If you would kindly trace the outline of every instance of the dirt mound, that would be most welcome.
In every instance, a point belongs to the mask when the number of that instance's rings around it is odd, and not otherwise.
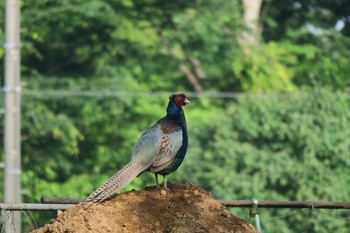
[[[32,232],[38,233],[61,232],[151,232],[179,232],[184,233],[215,232],[238,232],[257,233],[257,231],[250,225],[234,216],[229,212],[221,204],[211,197],[211,195],[200,188],[191,184],[173,184],[169,183],[170,190],[160,190],[153,187],[138,191],[132,191],[118,195],[117,197],[99,204],[86,203],[82,203],[71,208],[63,212],[58,212],[58,217],[49,224]]]

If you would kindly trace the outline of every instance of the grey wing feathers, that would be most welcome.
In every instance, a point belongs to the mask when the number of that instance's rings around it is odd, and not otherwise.
[[[139,164],[146,166],[153,172],[157,172],[161,170],[168,165],[174,160],[176,155],[182,144],[183,137],[181,129],[177,127],[172,127],[168,125],[156,124],[147,130],[139,139],[134,147],[131,160]]]
[[[162,134],[161,130],[158,125],[154,125],[143,133],[138,140],[135,145],[132,152],[131,161],[149,167],[151,166],[154,160],[157,153],[158,146],[160,142]]]
[[[163,134],[161,138],[160,145],[159,143],[158,148],[156,156],[154,161],[150,169],[153,172],[157,172],[161,170],[167,166],[174,160],[176,155],[182,144],[182,132],[180,131],[175,131],[168,134]]]

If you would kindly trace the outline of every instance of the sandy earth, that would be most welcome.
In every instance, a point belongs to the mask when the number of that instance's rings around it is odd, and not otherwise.
[[[71,208],[63,212],[59,211],[57,217],[43,227],[33,231],[37,233],[62,232],[126,232],[143,232],[190,233],[215,232],[258,233],[255,229],[244,221],[237,218],[228,211],[208,193],[198,187],[191,184],[173,184],[169,183],[170,190],[166,190],[156,189],[153,187],[138,191],[132,191],[121,194],[114,198],[99,204],[86,203],[82,203]]]

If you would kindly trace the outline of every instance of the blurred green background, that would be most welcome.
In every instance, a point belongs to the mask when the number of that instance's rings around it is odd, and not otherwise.
[[[38,202],[42,196],[56,196],[85,197],[128,162],[134,144],[142,132],[164,115],[169,95],[176,92],[186,92],[192,104],[185,107],[189,136],[189,149],[183,165],[168,178],[172,182],[191,182],[202,187],[219,199],[293,200],[306,201],[350,201],[350,154],[350,102],[349,98],[350,76],[350,5],[348,0],[307,0],[303,1],[251,0],[183,0],[173,1],[151,0],[140,1],[126,0],[113,1],[101,0],[28,0],[21,2],[22,106],[22,182],[24,202]],[[260,214],[263,232],[350,232],[350,211],[300,211],[264,209]],[[153,174],[144,174],[132,182],[125,190],[138,189],[154,184]],[[39,226],[50,221],[47,213],[32,213]],[[248,209],[231,209],[239,218],[248,219]],[[31,229],[32,218],[23,218],[24,229]],[[1,1],[0,21],[4,25],[4,1]],[[0,39],[4,41],[4,29],[0,29]],[[4,70],[1,65],[0,71],[2,82]],[[0,57],[5,57],[1,48]]]

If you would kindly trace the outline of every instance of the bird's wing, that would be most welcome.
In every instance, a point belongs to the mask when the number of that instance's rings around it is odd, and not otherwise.
[[[161,170],[170,164],[174,160],[176,155],[178,151],[181,147],[183,138],[182,131],[181,127],[173,125],[165,124],[159,123],[161,124],[156,124],[144,132],[138,140],[134,147],[132,154],[131,161],[138,164],[148,168],[153,172],[157,172]]]
[[[183,137],[181,127],[176,126],[162,125],[161,128],[162,134],[160,139],[160,143],[158,144],[157,153],[154,160],[151,168],[149,169],[153,172],[157,172],[163,169],[167,166],[174,160],[177,153],[180,148],[181,148],[182,144]]]
[[[156,157],[158,148],[158,144],[160,143],[162,134],[160,126],[156,124],[145,131],[140,137],[136,143],[134,147],[132,152],[131,161],[144,166],[147,169],[151,166]]]

